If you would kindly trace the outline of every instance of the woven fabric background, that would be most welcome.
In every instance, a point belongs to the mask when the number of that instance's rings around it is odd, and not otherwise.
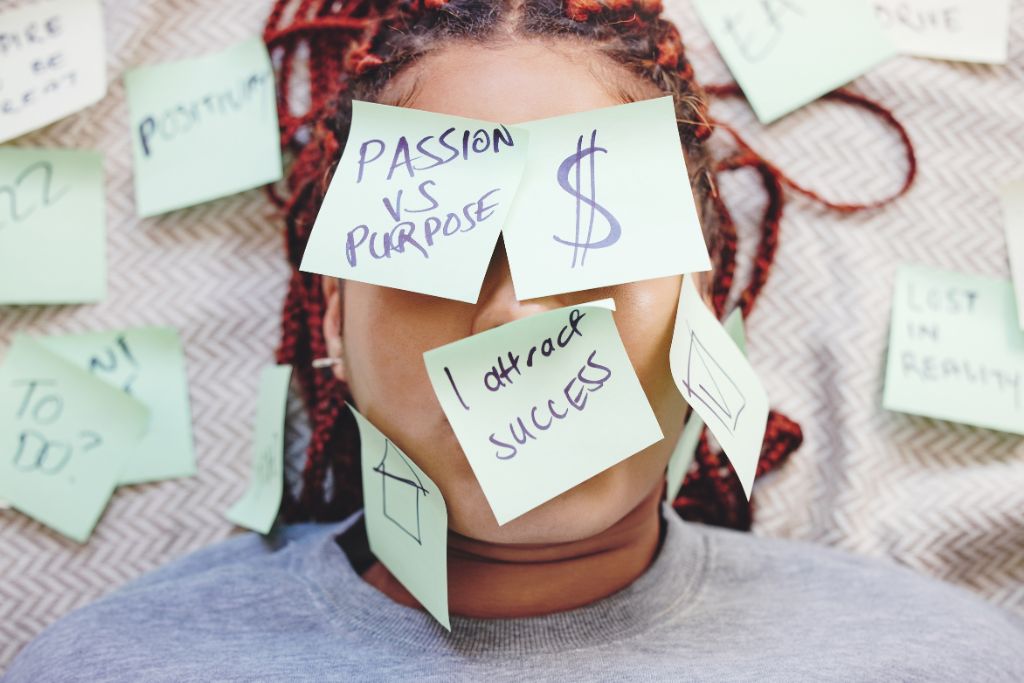
[[[912,194],[889,209],[843,218],[796,198],[788,205],[776,270],[749,323],[750,351],[776,406],[801,423],[807,440],[782,470],[759,481],[755,490],[756,534],[801,538],[899,562],[970,589],[998,604],[1024,614],[1024,439],[994,432],[886,412],[879,407],[893,276],[898,262],[920,262],[974,273],[1007,276],[1008,268],[996,190],[1001,183],[1024,176],[1024,0],[1014,0],[1011,64],[1003,68],[897,58],[855,83],[856,89],[889,105],[908,127],[917,146],[922,174]],[[28,640],[63,614],[100,596],[142,573],[235,532],[222,514],[243,492],[248,477],[250,429],[259,369],[271,361],[286,278],[279,219],[260,191],[254,191],[153,219],[135,218],[127,118],[121,75],[127,67],[211,52],[260,31],[268,0],[105,0],[109,91],[104,100],[87,110],[16,141],[17,145],[100,149],[105,153],[108,223],[109,296],[95,306],[0,308],[0,354],[15,332],[45,334],[166,323],[180,330],[186,349],[199,473],[193,478],[119,489],[88,544],[76,545],[14,511],[0,511],[0,672]],[[872,118],[836,104],[816,104],[763,130],[742,103],[724,103],[714,111],[737,124],[770,159],[831,196],[851,200],[883,195],[900,181],[903,159],[895,136]],[[726,81],[728,74],[685,0],[677,0],[668,11],[679,22],[703,81]],[[722,180],[749,253],[763,196],[754,179],[741,174]]]

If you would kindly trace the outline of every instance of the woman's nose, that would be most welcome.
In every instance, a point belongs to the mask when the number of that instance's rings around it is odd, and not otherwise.
[[[477,334],[510,322],[558,308],[563,305],[557,297],[550,297],[521,301],[516,297],[506,250],[504,245],[503,238],[499,238],[494,254],[490,262],[476,307],[472,333]]]

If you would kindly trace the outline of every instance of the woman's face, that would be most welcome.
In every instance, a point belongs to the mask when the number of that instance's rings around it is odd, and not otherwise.
[[[582,539],[607,529],[662,485],[665,467],[680,433],[686,407],[671,378],[668,357],[680,284],[678,276],[525,301],[516,300],[503,243],[498,242],[476,305],[357,282],[327,281],[328,311],[325,328],[331,352],[344,360],[334,371],[349,384],[357,408],[425,471],[441,490],[447,504],[451,530],[471,538],[499,543],[554,543]],[[422,356],[426,351],[544,311],[610,297],[616,301],[615,321],[626,349],[666,438],[500,528],[431,387]],[[614,81],[633,78],[609,65],[596,70],[594,55],[533,42],[484,49],[454,44],[430,55],[394,80],[380,99],[423,110],[510,124],[621,104]]]

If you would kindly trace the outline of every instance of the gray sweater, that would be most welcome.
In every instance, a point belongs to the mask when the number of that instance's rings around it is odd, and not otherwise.
[[[454,619],[450,635],[423,612],[397,605],[360,579],[335,537],[345,529],[354,535],[359,516],[338,525],[308,525],[286,528],[274,545],[254,535],[240,536],[180,560],[59,621],[22,651],[4,681],[115,681],[458,680],[509,681],[555,680],[834,681],[1024,681],[1024,622],[965,592],[899,567],[808,544],[767,538],[683,522],[666,508],[666,535],[657,559],[645,574],[621,592],[583,608],[539,618],[507,620]]]

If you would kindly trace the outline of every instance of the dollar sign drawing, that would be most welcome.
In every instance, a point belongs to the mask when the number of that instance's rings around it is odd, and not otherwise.
[[[572,268],[585,265],[586,253],[591,249],[602,249],[614,245],[621,236],[621,225],[612,213],[596,202],[596,168],[595,157],[598,152],[607,153],[607,149],[596,145],[597,129],[591,132],[589,147],[584,148],[584,135],[578,138],[576,152],[565,158],[558,168],[557,177],[559,186],[576,199],[576,219],[574,240],[566,240],[554,235],[555,241],[573,248]],[[598,213],[608,222],[608,234],[600,241],[592,241],[595,219]],[[588,195],[581,194],[581,168],[585,160],[589,160],[590,183]],[[587,224],[585,239],[581,239],[583,213],[589,206],[589,217]],[[570,175],[575,175],[575,185],[570,183]]]

